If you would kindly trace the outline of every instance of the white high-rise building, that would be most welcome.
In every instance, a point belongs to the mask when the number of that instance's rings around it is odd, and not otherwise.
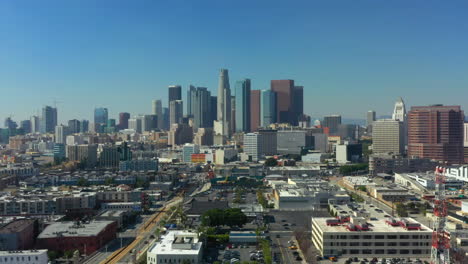
[[[468,147],[468,123],[464,123],[464,147]]]
[[[68,127],[61,125],[59,125],[55,127],[55,143],[61,144],[65,144],[66,142],[66,137],[68,134]]]
[[[228,71],[227,69],[221,69],[220,71],[218,91],[217,104],[217,120],[215,126],[215,144],[224,144],[226,138],[230,136],[231,114],[231,95],[229,82]]]
[[[134,130],[137,133],[141,133],[142,131],[142,122],[141,118],[132,118],[128,120],[129,128],[130,129]]]
[[[157,101],[159,100],[152,100],[152,113],[153,115],[157,115],[158,111],[157,113],[157,107],[158,107],[157,103],[158,103]]]
[[[403,122],[407,121],[406,120],[406,110],[404,102],[402,98],[400,96],[395,103],[394,111],[392,117],[393,120],[397,120]]]
[[[255,133],[248,133],[244,135],[244,152],[250,157],[251,157],[252,161],[257,161],[262,157],[263,147],[262,142],[263,144],[262,135],[263,134]]]

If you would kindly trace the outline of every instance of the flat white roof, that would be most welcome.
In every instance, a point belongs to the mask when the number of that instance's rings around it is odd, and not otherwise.
[[[150,253],[160,255],[196,255],[200,254],[202,243],[198,241],[198,239],[194,240],[197,242],[192,243],[191,249],[175,249],[171,247],[177,235],[178,236],[185,236],[183,235],[192,236],[195,234],[194,233],[183,231],[170,231],[164,236],[163,236],[161,241],[156,242],[152,245],[148,251]]]
[[[334,219],[331,217],[323,217],[321,218],[312,218],[312,221],[315,222],[324,233],[326,232],[333,233],[331,232],[344,233],[364,234],[363,235],[370,233],[404,233],[408,232],[415,233],[415,232],[427,234],[432,234],[432,230],[426,226],[422,224],[411,218],[404,218],[412,223],[419,223],[421,230],[407,230],[400,226],[393,226],[389,225],[384,221],[390,219],[385,217],[374,220],[366,221],[369,225],[370,231],[351,231],[346,228],[347,224],[335,226],[328,226],[326,222],[329,219]]]

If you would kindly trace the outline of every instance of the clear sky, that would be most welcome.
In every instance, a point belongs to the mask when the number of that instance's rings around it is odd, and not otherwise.
[[[43,106],[58,101],[59,118],[62,122],[72,118],[91,119],[94,107],[99,106],[108,107],[111,118],[126,110],[132,114],[151,113],[151,99],[161,99],[167,105],[167,85],[181,84],[185,93],[189,84],[208,87],[212,91],[216,91],[219,68],[229,68],[232,87],[235,80],[242,78],[252,78],[252,89],[268,89],[270,79],[294,79],[297,84],[305,87],[305,112],[315,117],[340,112],[344,117],[363,118],[369,109],[377,110],[377,115],[389,114],[397,97],[402,96],[408,105],[424,105],[437,103],[462,105],[465,111],[468,107],[468,1],[396,0],[306,0],[302,1],[246,0],[172,0],[168,1],[118,0],[2,0],[0,6],[0,120],[11,114],[16,121],[28,118]]]

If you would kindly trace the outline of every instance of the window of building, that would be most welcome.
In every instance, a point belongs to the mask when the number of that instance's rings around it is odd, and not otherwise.
[[[358,242],[350,242],[349,245],[352,246],[359,246],[360,243]]]
[[[411,237],[408,235],[400,235],[400,239],[408,239]]]
[[[341,241],[340,246],[347,246],[347,242],[342,242]]]
[[[385,254],[385,250],[383,249],[376,249],[375,252],[375,254]]]
[[[385,246],[385,243],[383,242],[375,242],[375,246]]]
[[[383,239],[386,237],[383,235],[375,235],[375,239]]]
[[[400,252],[400,254],[409,254],[409,250],[405,249],[401,249]]]
[[[345,235],[340,235],[340,239],[347,239],[347,236]]]
[[[387,246],[397,246],[397,243],[395,242],[389,242],[388,241]]]
[[[408,242],[400,242],[400,246],[408,246],[411,244]]]
[[[370,235],[365,235],[364,234],[363,239],[372,239],[372,236]]]
[[[372,242],[362,242],[362,246],[371,246],[372,244]]]
[[[350,252],[350,254],[360,254],[360,251],[357,249],[351,249]]]
[[[412,239],[419,239],[419,235],[412,235]]]
[[[389,235],[388,234],[387,239],[397,239],[397,236],[395,235]]]
[[[387,254],[397,254],[397,250],[395,249],[388,249],[387,252]]]
[[[416,249],[411,252],[414,254],[422,254],[422,251],[420,249]]]
[[[372,250],[370,249],[363,249],[362,252],[362,254],[372,254]]]
[[[351,234],[350,239],[360,239],[360,236],[358,235],[352,235]]]

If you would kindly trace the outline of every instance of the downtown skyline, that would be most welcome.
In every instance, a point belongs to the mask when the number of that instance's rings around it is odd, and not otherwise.
[[[391,114],[390,108],[397,97],[402,96],[408,106],[433,104],[460,105],[466,110],[468,91],[468,55],[464,48],[468,43],[465,34],[468,22],[462,11],[467,4],[455,1],[449,6],[431,1],[397,1],[380,6],[342,2],[339,8],[330,4],[299,1],[293,4],[275,2],[266,7],[258,3],[220,3],[208,1],[198,5],[191,3],[151,3],[146,1],[130,6],[118,1],[108,11],[98,4],[85,1],[79,5],[48,0],[40,5],[30,2],[33,12],[12,1],[0,2],[0,31],[9,36],[0,45],[0,91],[9,98],[0,105],[0,121],[11,115],[17,121],[28,119],[45,105],[54,106],[54,100],[61,101],[57,104],[59,124],[71,119],[92,119],[95,107],[109,108],[109,117],[118,119],[118,112],[128,112],[134,115],[151,113],[151,100],[160,99],[167,108],[167,86],[182,85],[182,99],[186,103],[186,92],[190,84],[199,87],[207,87],[212,94],[216,94],[218,83],[217,71],[221,68],[229,68],[230,86],[234,87],[236,81],[248,78],[252,80],[252,90],[269,89],[270,80],[292,79],[304,86],[304,113],[316,118],[331,114],[340,114],[345,118],[364,119],[368,110],[375,110],[378,116]],[[163,14],[163,10],[178,10],[178,20],[170,19],[171,13]],[[243,22],[235,23],[239,10],[243,10]],[[225,28],[226,34],[220,37],[214,29]],[[225,10],[224,17],[215,13],[217,9]],[[284,14],[281,24],[275,18]],[[125,24],[117,22],[124,16]]]

